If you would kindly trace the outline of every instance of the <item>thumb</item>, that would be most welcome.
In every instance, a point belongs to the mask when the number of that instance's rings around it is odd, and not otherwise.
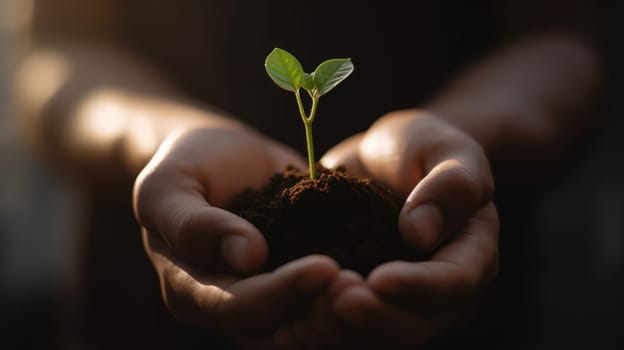
[[[494,187],[487,160],[482,152],[472,152],[465,149],[460,152],[455,152],[436,162],[434,166],[414,188],[409,195],[399,217],[399,229],[404,238],[415,248],[424,251],[432,251],[466,220],[472,213],[491,199]]]
[[[405,240],[418,250],[428,252],[434,249],[459,225],[468,218],[470,214],[490,200],[493,190],[493,182],[488,161],[481,146],[467,134],[442,120],[423,111],[406,110],[391,113],[379,119],[367,132],[360,145],[359,153],[364,167],[377,179],[401,193],[409,194],[399,216],[399,229]]]
[[[211,271],[234,271],[240,273],[251,273],[260,269],[266,260],[268,249],[263,236],[251,223],[225,210],[208,205],[201,196],[196,196],[192,193],[178,192],[174,193],[162,194],[159,201],[143,205],[141,210],[137,210],[139,220],[150,234],[162,237],[178,256],[182,257],[194,266],[207,268]],[[147,201],[148,195],[142,199],[140,193],[137,197],[137,207],[141,208],[142,201]],[[164,189],[160,190],[166,193]]]
[[[135,215],[140,224],[145,227],[149,234],[161,237],[176,254],[194,266],[205,268],[213,272],[222,272],[233,271],[246,274],[259,270],[265,262],[268,252],[267,244],[262,235],[252,224],[230,212],[209,205],[202,194],[187,183],[191,180],[178,181],[170,176],[162,176],[156,171],[140,175],[135,186],[134,197]]]
[[[229,323],[232,327],[226,327],[241,332],[266,333],[294,320],[310,311],[314,299],[326,291],[339,271],[338,265],[331,259],[325,256],[315,255],[310,255],[285,264],[272,272],[253,276],[238,282],[225,289],[235,297],[230,303],[223,304],[220,310],[224,322]]]

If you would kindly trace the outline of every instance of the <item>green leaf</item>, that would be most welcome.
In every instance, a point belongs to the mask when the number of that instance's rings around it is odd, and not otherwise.
[[[315,70],[313,74],[314,83],[319,91],[319,96],[324,95],[349,76],[354,71],[354,67],[349,58],[343,59],[342,57],[337,59],[330,59],[320,64]]]
[[[304,71],[299,61],[291,54],[283,49],[275,48],[267,57],[265,61],[265,69],[273,81],[282,88],[288,91],[294,92],[300,88],[303,81]]]
[[[304,73],[302,85],[304,88],[305,89],[311,94],[315,87],[315,84],[313,78],[313,74],[315,73],[307,74],[309,73]]]

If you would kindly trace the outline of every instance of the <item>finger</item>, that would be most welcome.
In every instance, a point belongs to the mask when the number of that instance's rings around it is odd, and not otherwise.
[[[225,210],[209,206],[198,193],[160,190],[159,204],[154,203],[154,207],[144,209],[151,212],[142,214],[147,218],[142,223],[151,234],[161,236],[166,239],[170,246],[190,263],[200,267],[209,268],[214,272],[232,270],[239,273],[251,273],[257,271],[264,263],[269,250],[261,233],[249,222]]]
[[[315,349],[324,349],[339,348],[346,333],[346,329],[330,308],[334,298],[350,287],[356,285],[363,285],[363,278],[357,272],[346,270],[341,270],[336,275],[328,288],[327,293],[316,299],[311,315],[304,319],[299,320],[293,324],[288,324],[284,326],[277,332],[276,337],[278,343],[283,347],[287,349],[309,347]]]
[[[418,348],[437,336],[461,323],[465,318],[466,312],[464,308],[457,309],[431,316],[427,316],[386,303],[365,287],[356,286],[344,292],[334,303],[334,309],[337,315],[342,319],[353,334],[351,343],[357,345],[358,348],[368,348],[375,349],[379,348],[408,349]]]
[[[343,320],[352,334],[352,342],[358,347],[375,349],[380,348],[402,348],[406,346],[408,337],[416,338],[417,333],[423,331],[427,324],[412,315],[399,312],[395,309],[387,306],[370,290],[363,286],[355,286],[346,290],[334,303],[333,307],[339,318]],[[421,345],[415,343],[409,345]]]
[[[399,217],[399,230],[409,244],[421,251],[430,252],[453,231],[454,226],[462,223],[471,213],[489,200],[493,191],[493,182],[488,162],[481,147],[469,136],[440,119],[421,111],[408,110],[390,113],[376,121],[363,138],[360,145],[359,154],[365,168],[374,178],[408,197]]]
[[[190,268],[186,266],[172,254],[171,249],[160,237],[151,235],[143,228],[143,242],[147,253],[158,275],[163,299],[169,311],[179,322],[212,327],[216,326],[214,314],[220,307],[231,299],[232,295],[224,291],[226,286],[233,284],[237,281],[239,277],[223,275],[221,276],[215,275],[209,280],[202,281],[201,277]]]
[[[347,322],[350,326],[360,331],[371,332],[377,329],[381,326],[381,319],[374,317],[375,309],[374,309],[379,302],[378,298],[370,289],[365,286],[359,285],[355,285],[345,290],[335,298],[332,308],[340,318]]]
[[[338,265],[328,257],[315,255],[305,257],[286,264],[271,273],[264,274],[245,279],[230,287],[227,291],[236,296],[235,302],[230,303],[223,308],[223,315],[238,329],[262,329],[274,331],[282,324],[292,322],[297,318],[307,314],[311,311],[314,299],[327,290],[331,282],[339,271]]]
[[[350,137],[332,148],[320,158],[320,163],[325,167],[329,169],[334,169],[342,166],[351,173],[360,175],[364,174],[364,169],[360,161],[358,153],[360,143],[363,137],[362,133]]]
[[[325,256],[309,256],[287,264],[273,272],[242,279],[233,275],[205,273],[190,267],[177,259],[163,239],[147,234],[144,229],[144,243],[149,256],[158,273],[164,300],[170,311],[179,321],[198,325],[215,327],[235,337],[245,335],[246,338],[272,336],[278,326],[293,319],[312,307],[311,300],[327,288],[338,271],[337,264]],[[232,334],[233,330],[241,334]]]
[[[345,290],[353,286],[364,283],[362,276],[358,273],[354,271],[348,270],[341,270],[336,277],[332,283],[329,289],[329,298],[335,298]]]
[[[436,310],[452,308],[474,299],[495,277],[498,272],[499,262],[498,237],[499,227],[498,218],[494,206],[491,202],[475,214],[454,238],[433,255],[430,261],[412,263],[404,262],[391,262],[380,266],[371,272],[366,283],[376,294],[385,299],[412,310]]]
[[[357,274],[346,271],[341,271],[334,279],[329,289],[328,293],[321,296],[315,300],[313,310],[309,316],[298,320],[293,324],[287,325],[281,328],[277,335],[280,339],[280,343],[284,344],[288,344],[288,348],[333,349],[343,349],[347,347],[351,335],[345,325],[336,315],[332,309],[334,294],[338,295],[351,286],[353,286],[357,283],[362,284],[362,279]],[[357,276],[357,278],[351,278]]]
[[[399,229],[404,238],[415,248],[422,251],[432,251],[453,232],[478,208],[491,199],[494,185],[488,162],[479,146],[471,142],[464,142],[461,149],[451,149],[439,155],[429,157],[425,159],[425,176],[413,189],[407,199],[399,215]]]
[[[202,266],[245,273],[257,271],[265,261],[267,253],[266,243],[263,237],[253,225],[241,218],[224,210],[210,206],[206,199],[216,198],[217,203],[229,192],[231,196],[242,190],[242,184],[248,183],[252,185],[259,180],[245,178],[246,171],[240,175],[243,179],[238,179],[229,173],[238,169],[239,165],[227,166],[221,156],[214,150],[206,150],[206,155],[197,155],[196,144],[210,136],[212,142],[225,146],[232,141],[223,141],[229,137],[233,137],[230,133],[211,130],[189,134],[181,134],[167,140],[136,180],[134,195],[134,206],[137,219],[152,234],[162,236],[169,245],[192,263]],[[252,142],[244,138],[240,143]],[[266,157],[262,152],[257,157]],[[259,165],[269,162],[259,161]],[[258,169],[261,173],[266,170]]]
[[[336,315],[332,309],[333,300],[334,298],[327,294],[317,300],[311,318],[312,325],[307,327],[314,330],[310,335],[315,338],[307,342],[316,345],[316,349],[345,349],[348,339],[350,335],[344,323]],[[305,334],[305,329],[298,332]]]

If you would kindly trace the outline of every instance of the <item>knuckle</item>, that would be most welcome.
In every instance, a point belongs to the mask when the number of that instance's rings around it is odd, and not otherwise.
[[[453,164],[449,172],[452,181],[463,188],[463,192],[476,201],[478,206],[485,204],[493,195],[495,187],[494,180],[488,159],[481,145],[463,132],[456,132],[454,144],[455,142],[454,152],[457,156],[457,162]]]
[[[456,166],[449,169],[447,175],[449,183],[454,184],[466,198],[464,198],[472,203],[477,202],[481,202],[483,195],[483,191],[482,184],[478,180],[476,175],[467,168],[463,166]]]
[[[181,249],[184,245],[185,232],[187,232],[193,226],[192,219],[193,215],[188,209],[184,208],[178,208],[175,212],[171,213],[171,221],[166,225],[168,233],[166,235],[170,240],[170,244],[172,244],[175,249]]]

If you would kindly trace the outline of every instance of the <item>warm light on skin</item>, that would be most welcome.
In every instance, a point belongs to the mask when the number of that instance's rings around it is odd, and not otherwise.
[[[159,133],[154,123],[152,116],[146,112],[137,111],[132,119],[129,120],[128,125],[127,136],[125,141],[125,145],[129,152],[127,160],[131,169],[140,169],[144,164],[144,160],[152,156],[153,152],[157,149],[162,138]]]
[[[154,110],[159,105],[155,102],[141,97],[133,96],[127,92],[119,89],[107,88],[109,89],[100,89],[88,95],[76,110],[76,123],[72,132],[74,147],[81,149],[85,147],[94,147],[100,151],[106,150],[115,152],[114,147],[122,151],[124,164],[131,171],[138,172],[151,157],[165,136],[163,130],[159,129],[161,117],[158,112]],[[185,124],[180,122],[178,130],[184,130]],[[171,130],[177,129],[172,126]]]
[[[396,151],[395,142],[389,137],[368,137],[363,140],[361,147],[361,151],[366,154],[373,154],[377,155],[381,159],[386,159],[396,155]]]
[[[330,169],[334,169],[341,165],[341,159],[337,156],[332,155],[328,156],[324,156],[320,161],[321,164],[326,168]]]
[[[142,170],[139,174],[136,180],[137,184],[143,182],[143,178],[152,173],[155,169],[165,158],[171,150],[175,144],[177,136],[181,131],[172,133],[170,137],[166,138],[160,145],[156,152]]]
[[[406,207],[412,207],[415,205],[413,203],[418,201],[417,195],[419,194],[420,188],[429,186],[429,182],[433,179],[438,178],[445,175],[443,173],[452,173],[454,169],[465,169],[465,164],[460,160],[455,157],[453,158],[447,159],[438,164],[426,175],[429,175],[419,182],[416,186],[410,193],[406,199],[405,204]]]
[[[359,149],[360,159],[368,159],[363,164],[366,169],[374,168],[376,173],[380,174],[384,178],[389,179],[391,186],[398,187],[400,182],[399,179],[396,179],[394,173],[401,163],[401,158],[404,145],[398,145],[391,129],[386,128],[375,134],[373,137],[367,136],[363,138]]]
[[[214,285],[202,285],[197,291],[198,304],[202,303],[206,305],[206,309],[212,309],[214,305],[221,305],[227,301],[233,298],[233,295],[227,291],[221,288]]]
[[[78,107],[76,114],[79,118],[77,123],[74,127],[78,130],[73,131],[71,135],[80,135],[78,142],[86,144],[94,142],[101,144],[110,144],[116,140],[120,139],[125,133],[128,121],[127,111],[123,97],[118,93],[110,89],[100,89],[88,95]]]
[[[73,111],[71,117],[73,121],[68,132],[67,142],[72,150],[78,153],[87,154],[92,153],[115,157],[121,156],[122,165],[134,173],[138,173],[149,160],[162,142],[166,137],[196,127],[235,127],[239,125],[225,118],[213,116],[208,112],[192,107],[182,106],[177,103],[135,93],[126,89],[117,87],[103,87],[88,93],[81,101]]]
[[[69,80],[71,73],[70,64],[64,56],[59,53],[52,50],[46,50],[34,53],[26,59],[17,74],[18,90],[23,92],[30,106],[38,106],[43,109],[58,90]],[[35,111],[36,114],[41,111]]]

